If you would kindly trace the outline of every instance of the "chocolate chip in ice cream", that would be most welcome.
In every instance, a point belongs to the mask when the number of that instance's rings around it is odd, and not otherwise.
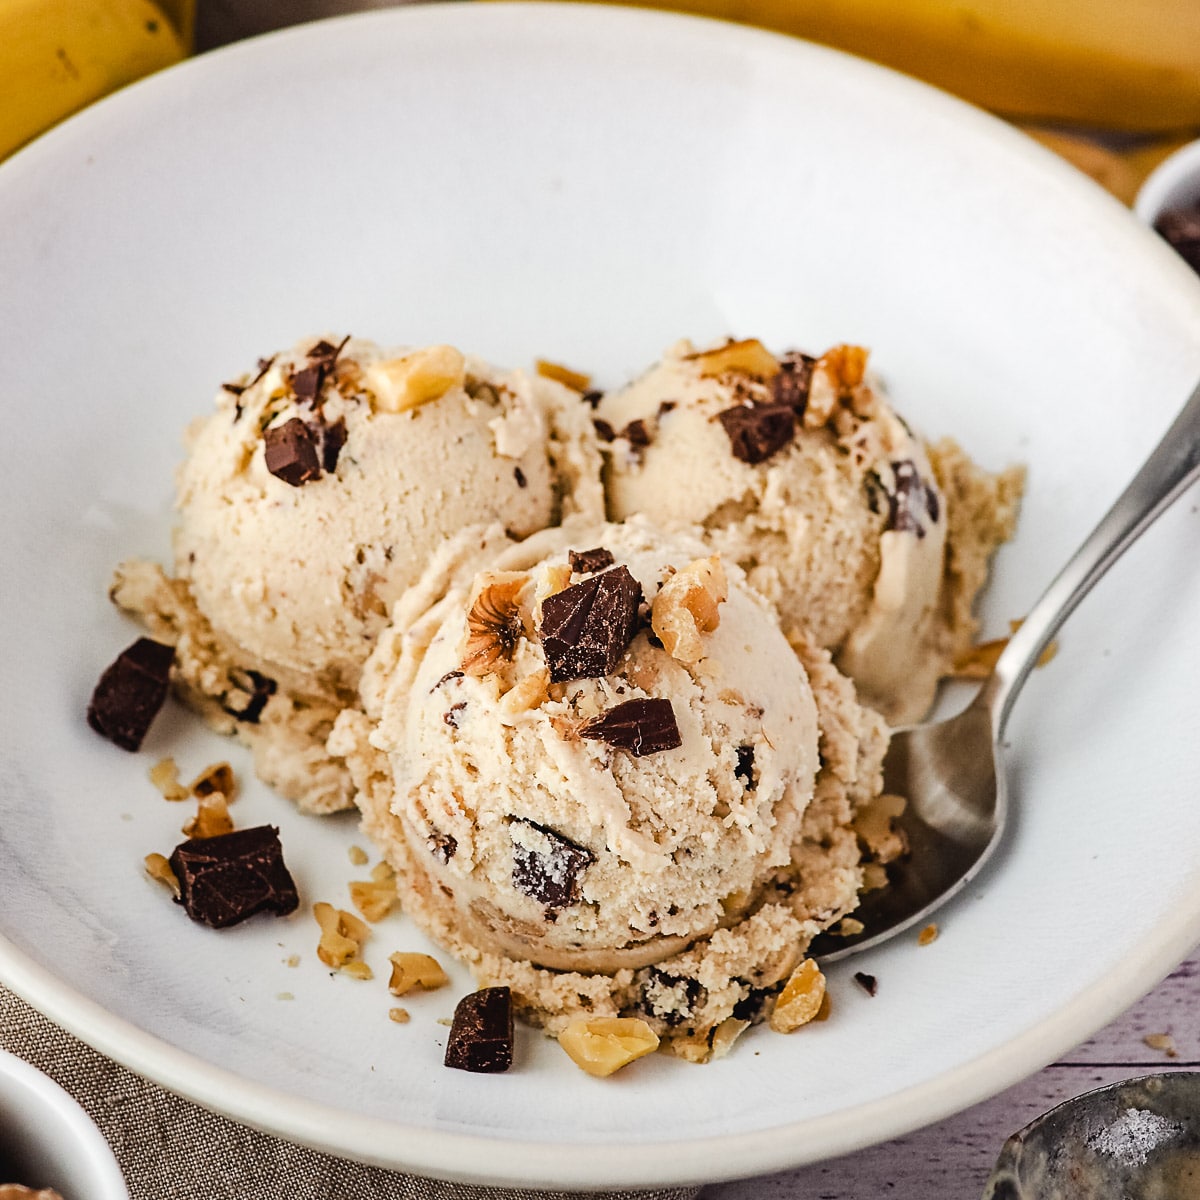
[[[777,404],[782,404],[791,408],[796,419],[802,418],[807,406],[813,371],[817,359],[798,351],[789,351],[779,359],[780,372],[770,380],[773,401]]]
[[[579,736],[586,739],[602,741],[617,748],[627,750],[636,758],[679,747],[682,741],[670,700],[665,698],[631,699],[616,706],[585,722],[578,729]]]
[[[597,418],[593,420],[593,425],[596,433],[600,440],[607,443],[611,443],[615,440],[617,435],[611,423],[601,418]]]
[[[766,461],[793,440],[795,428],[795,415],[791,405],[784,403],[741,404],[722,411],[717,415],[729,439],[732,453],[737,459],[752,465]]]
[[[543,599],[540,632],[552,683],[582,678],[597,678],[610,674],[637,632],[642,594],[641,586],[625,566],[619,566],[589,578]]]
[[[514,821],[512,882],[515,888],[541,903],[553,913],[579,901],[579,876],[596,860],[593,852],[543,825],[527,820]]]
[[[319,364],[311,364],[292,375],[289,382],[295,396],[302,402],[313,403],[320,394],[325,375],[325,368]]]
[[[747,790],[753,790],[755,786],[754,771],[755,750],[753,745],[740,745],[736,751],[736,762],[735,773],[736,777],[742,780]]]
[[[937,494],[920,476],[916,463],[909,458],[891,463],[893,488],[884,488],[888,505],[886,529],[899,532],[914,532],[919,539],[925,536],[927,523],[937,522],[939,509]]]
[[[93,692],[87,711],[87,721],[92,729],[118,746],[132,752],[138,750],[152,722],[164,703],[168,692],[170,667],[174,657],[174,647],[146,638],[140,638],[120,654],[102,674]]]
[[[340,418],[336,421],[328,424],[323,423],[319,426],[321,450],[321,464],[324,472],[331,473],[335,471],[340,454],[345,444],[347,435],[345,421]]]
[[[293,417],[281,425],[267,428],[263,433],[265,464],[270,473],[292,486],[299,487],[320,477],[323,469],[313,428],[298,418]]]
[[[582,551],[569,550],[569,562],[572,573],[579,574],[591,574],[605,569],[614,564],[614,558],[610,551],[602,547],[598,547],[590,550]]]
[[[268,701],[275,692],[277,686],[274,680],[254,670],[235,668],[227,673],[234,690],[225,693],[221,700],[221,706],[225,712],[239,720],[251,724],[257,724]]]
[[[457,853],[457,839],[450,835],[434,829],[427,838],[427,843],[432,854],[444,865]]]
[[[520,466],[514,466],[513,471],[514,479],[518,486],[523,489],[528,486],[528,482],[524,472]]]
[[[176,847],[168,862],[180,885],[179,901],[193,920],[217,928],[228,927],[264,910],[283,916],[297,909],[299,899],[295,884],[283,860],[277,827],[265,825],[206,838],[192,839]]]
[[[640,987],[636,1008],[648,1017],[661,1021],[670,1027],[676,1027],[693,1019],[696,1011],[706,997],[706,991],[696,978],[670,974],[652,965],[643,972],[639,972]]]
[[[646,422],[642,419],[636,419],[629,422],[617,436],[625,439],[635,448],[643,448],[650,445],[652,439]]]
[[[456,1008],[446,1047],[444,1063],[448,1067],[479,1073],[503,1072],[511,1068],[513,1057],[513,1018],[510,988],[504,986],[483,988],[464,997]]]

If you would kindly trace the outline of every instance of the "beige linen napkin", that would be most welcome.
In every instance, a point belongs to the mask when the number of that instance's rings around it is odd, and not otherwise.
[[[275,1139],[213,1114],[155,1086],[104,1057],[41,1016],[12,993],[0,987],[0,1045],[49,1075],[80,1102],[108,1139],[125,1174],[132,1200],[297,1200],[526,1200],[563,1200],[571,1194],[450,1184],[363,1166]],[[641,1200],[690,1200],[698,1189],[685,1188],[635,1193],[608,1193],[612,1196],[636,1196]]]

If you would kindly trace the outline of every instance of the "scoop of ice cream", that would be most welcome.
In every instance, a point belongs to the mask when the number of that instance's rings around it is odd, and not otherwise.
[[[364,672],[362,691],[367,714],[376,723],[370,741],[389,761],[395,836],[405,839],[408,885],[440,893],[462,943],[557,970],[607,973],[657,962],[747,916],[777,872],[790,864],[818,766],[816,708],[807,677],[767,604],[746,584],[739,569],[687,536],[665,537],[637,518],[624,525],[574,527],[541,533],[453,581],[436,604],[419,591],[406,597]]]
[[[609,515],[618,520],[641,511],[666,528],[700,527],[707,545],[744,569],[751,583],[776,603],[785,629],[803,628],[818,644],[834,651],[840,666],[857,682],[863,698],[897,724],[916,719],[928,708],[938,679],[971,636],[970,606],[946,603],[948,505],[923,444],[895,413],[878,383],[866,372],[867,351],[851,346],[836,346],[818,359],[793,351],[777,359],[755,340],[700,351],[680,342],[638,380],[601,398],[596,413],[600,435],[606,442]],[[968,525],[961,537],[973,545],[981,535]],[[988,541],[984,561],[997,543]]]
[[[224,387],[213,414],[196,425],[178,479],[177,572],[234,662],[260,672],[294,694],[352,696],[362,666],[394,600],[415,578],[442,541],[470,526],[499,522],[518,538],[549,525],[574,505],[593,509],[600,503],[594,463],[577,396],[559,384],[518,372],[502,372],[444,345],[395,354],[362,340],[310,339],[262,364],[256,373]]]

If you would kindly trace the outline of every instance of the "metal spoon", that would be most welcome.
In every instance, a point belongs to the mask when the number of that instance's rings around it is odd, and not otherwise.
[[[865,925],[862,933],[846,938],[821,935],[810,952],[829,962],[878,944],[927,917],[977,874],[999,842],[1008,809],[1002,736],[1015,699],[1036,662],[1066,619],[1112,564],[1200,475],[1200,389],[1198,385],[1164,437],[1116,502],[1042,595],[1011,639],[972,703],[958,717],[894,732],[884,763],[884,790],[905,797],[908,803],[897,823],[909,840],[910,854],[889,867],[890,886],[866,893],[855,917]]]

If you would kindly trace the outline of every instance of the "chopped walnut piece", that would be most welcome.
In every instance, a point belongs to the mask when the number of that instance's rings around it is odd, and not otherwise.
[[[596,1077],[607,1077],[631,1062],[658,1049],[659,1039],[644,1019],[629,1017],[586,1017],[572,1019],[558,1036],[558,1041],[571,1059],[585,1072]]]
[[[347,911],[338,909],[325,902],[317,902],[313,907],[314,917],[321,929],[321,936],[317,951],[320,961],[336,969],[344,969],[350,964],[359,960],[362,946],[369,936],[369,928],[362,920]]]
[[[542,617],[542,604],[544,600],[565,590],[571,583],[572,570],[569,564],[549,564],[538,575],[535,588],[533,610],[536,624],[540,626]]]
[[[857,936],[863,932],[865,927],[863,923],[855,918],[847,916],[842,918],[832,932],[838,936],[847,937]]]
[[[149,771],[149,779],[167,801],[177,801],[189,798],[190,791],[180,783],[177,765],[172,757],[165,757],[157,762]]]
[[[387,864],[379,864],[386,869],[380,878],[373,878],[368,881],[353,881],[348,884],[351,901],[367,920],[373,923],[381,920],[389,914],[399,903],[394,873]]]
[[[733,1017],[729,1017],[714,1029],[711,1041],[711,1058],[715,1060],[725,1057],[732,1048],[734,1043],[743,1032],[750,1027],[751,1022]]]
[[[369,859],[368,854],[360,846],[352,845],[348,851],[348,856],[352,865],[360,866],[366,864]]]
[[[370,364],[365,371],[366,384],[380,411],[398,413],[413,409],[440,398],[453,388],[462,386],[465,380],[465,360],[458,350],[448,345],[433,345],[400,357]]]
[[[539,707],[547,700],[550,680],[548,669],[542,669],[524,677],[501,698],[499,706],[502,715],[513,716]]]
[[[535,368],[538,375],[558,382],[577,392],[582,393],[586,392],[590,386],[591,379],[589,375],[577,372],[561,364],[538,358],[535,362]]]
[[[520,639],[527,631],[521,600],[530,578],[523,573],[509,572],[482,573],[477,579],[467,609],[467,629],[462,650],[461,666],[464,674],[480,677],[494,672],[500,663],[511,661]]]
[[[789,1033],[815,1019],[820,1011],[825,992],[825,979],[814,959],[805,959],[795,970],[780,994],[769,1020],[770,1027],[777,1032]]]
[[[863,865],[861,890],[864,892],[878,890],[887,886],[889,881],[886,870],[880,863],[869,862]]]
[[[994,669],[999,658],[1011,639],[1007,637],[987,641],[970,647],[955,659],[951,674],[957,678],[976,680],[986,679]],[[1051,641],[1039,656],[1036,666],[1041,667],[1049,663],[1058,653],[1058,641]],[[1022,620],[1009,621],[1011,632],[1015,634],[1022,624]]]
[[[728,593],[727,581],[719,554],[708,558],[695,560],[671,576],[663,585],[652,605],[652,628],[668,653],[681,662],[692,663],[703,657],[705,650],[702,634],[714,631],[719,625],[719,605],[726,600]]]
[[[1164,1053],[1168,1058],[1178,1058],[1178,1051],[1172,1038],[1169,1033],[1152,1033],[1144,1036],[1142,1040],[1147,1047]]]
[[[853,826],[859,839],[877,862],[883,864],[891,862],[907,853],[908,847],[903,832],[895,828],[893,821],[903,813],[907,803],[902,797],[884,792],[859,811],[853,820]]]
[[[341,969],[342,973],[363,981],[369,980],[374,977],[373,972],[369,965],[365,962],[358,959],[347,962]]]
[[[426,954],[411,952],[396,952],[389,956],[392,968],[389,990],[393,996],[401,996],[418,987],[426,991],[434,990],[449,984],[449,978],[437,960]]]
[[[227,762],[221,762],[205,768],[189,785],[190,794],[199,799],[219,793],[230,803],[236,798],[237,788],[235,776],[231,765]]]
[[[918,945],[923,947],[929,945],[937,939],[939,935],[939,926],[935,923],[929,923],[920,932],[917,939]]]
[[[177,898],[182,894],[179,882],[170,866],[169,861],[165,856],[159,853],[152,853],[145,856],[144,863],[147,873],[156,880],[168,886]]]
[[[388,1010],[389,1021],[399,1024],[404,1024],[410,1022],[410,1015],[408,1011],[401,1007],[393,1007]]]
[[[818,428],[829,420],[840,401],[851,396],[864,381],[868,352],[865,348],[843,344],[831,348],[816,361],[811,378],[808,401],[803,420],[805,428]]]
[[[737,341],[730,341],[719,347],[687,356],[688,360],[697,364],[702,377],[711,378],[732,373],[742,374],[764,380],[774,377],[781,369],[779,361],[756,338]]]
[[[225,794],[218,792],[199,798],[196,815],[182,827],[182,833],[190,839],[214,837],[229,833],[234,830],[234,823],[228,811]]]

